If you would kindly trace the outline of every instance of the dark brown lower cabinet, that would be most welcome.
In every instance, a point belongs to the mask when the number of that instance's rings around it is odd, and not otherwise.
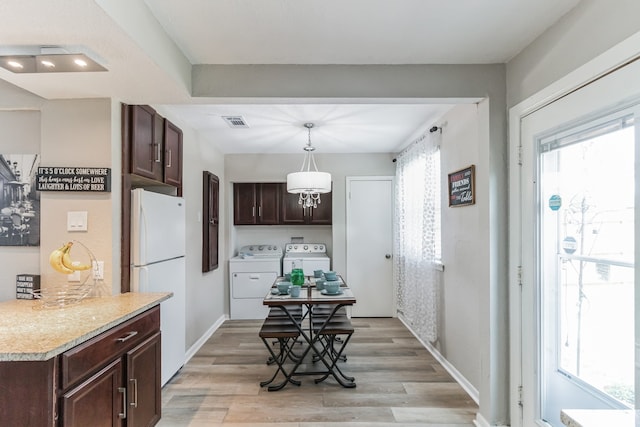
[[[15,390],[9,393],[0,393],[0,426],[101,427],[153,427],[161,418],[161,354],[160,307],[156,306],[109,330],[65,352],[45,361],[32,361],[0,362],[0,389]]]
[[[98,427],[113,427],[122,426],[126,416],[127,404],[126,388],[122,386],[122,377],[123,373],[122,360],[118,358],[85,382],[64,394],[62,398],[62,417],[64,421],[64,426],[75,427],[93,426]]]
[[[127,377],[126,377],[129,393],[127,397],[128,402],[127,426],[142,427],[153,426],[160,420],[161,412],[161,371],[155,367],[160,367],[161,359],[161,338],[159,332],[126,354]]]

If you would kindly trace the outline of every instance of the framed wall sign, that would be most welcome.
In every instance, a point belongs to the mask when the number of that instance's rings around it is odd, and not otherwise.
[[[452,207],[471,205],[475,203],[475,164],[468,167],[452,173],[448,174],[448,182],[449,206]]]
[[[82,167],[38,167],[36,185],[37,191],[56,191],[79,192],[111,192],[111,168]]]

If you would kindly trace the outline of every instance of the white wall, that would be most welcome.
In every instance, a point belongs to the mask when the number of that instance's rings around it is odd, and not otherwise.
[[[57,283],[64,283],[66,277],[54,271],[48,264],[48,254],[66,241],[78,240],[92,251],[98,260],[105,261],[105,283],[111,287],[113,293],[120,293],[120,279],[119,270],[113,272],[114,253],[119,266],[120,235],[114,232],[114,222],[112,216],[112,203],[115,199],[119,204],[120,191],[117,185],[114,190],[112,181],[112,191],[108,193],[78,192],[41,192],[41,228],[40,265],[42,286]],[[63,166],[112,167],[111,100],[107,99],[74,100],[49,101],[43,105],[42,111],[41,166]],[[84,232],[68,232],[66,228],[68,211],[88,211],[88,230]],[[71,252],[82,253],[80,248],[73,248]]]
[[[623,40],[640,31],[640,0],[614,0],[610,1],[594,0],[582,0],[577,6],[515,57],[507,65],[507,105],[511,107],[539,91]]]
[[[443,117],[442,121],[447,123],[442,130],[441,151],[442,185],[442,257],[444,266],[441,305],[439,338],[436,346],[442,355],[476,388],[480,387],[481,366],[480,353],[482,332],[481,303],[481,295],[486,292],[489,282],[488,272],[489,258],[486,213],[488,209],[488,195],[484,181],[486,174],[486,161],[481,157],[482,147],[487,142],[480,136],[479,115],[479,107],[475,104],[457,106]],[[459,207],[448,207],[447,174],[474,164],[476,169],[476,201],[474,205]]]

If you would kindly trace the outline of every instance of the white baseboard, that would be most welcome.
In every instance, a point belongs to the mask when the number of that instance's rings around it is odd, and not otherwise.
[[[474,422],[475,426],[480,427],[491,427],[489,423],[484,419],[480,413],[476,413],[476,419],[472,422]]]
[[[223,315],[192,345],[186,353],[185,358],[185,364],[190,360],[205,343],[226,320],[228,320],[228,315]]]
[[[476,419],[473,421],[475,426],[480,427],[508,427],[508,425],[502,424],[491,424],[484,419],[484,417],[479,413],[476,414]]]
[[[479,404],[479,392],[448,360],[444,358],[434,346],[422,340],[408,324],[400,314],[398,317],[401,321],[414,336],[434,357],[445,369],[460,385],[469,395],[474,400],[476,404]],[[488,423],[486,427],[489,427]],[[483,424],[482,427],[485,427]]]

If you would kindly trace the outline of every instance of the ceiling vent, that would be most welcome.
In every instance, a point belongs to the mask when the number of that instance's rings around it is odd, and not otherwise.
[[[222,116],[222,117],[227,123],[231,128],[248,128],[249,126],[245,120],[242,116]]]

